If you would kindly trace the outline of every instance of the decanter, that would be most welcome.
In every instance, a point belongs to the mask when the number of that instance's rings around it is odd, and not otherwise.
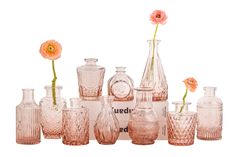
[[[152,105],[152,94],[153,90],[149,88],[137,88],[136,91],[136,105],[133,111],[131,112],[128,123],[128,129],[129,135],[132,140],[132,143],[135,144],[145,145],[152,144],[154,143],[158,136],[159,130],[159,120],[157,115],[154,111]]]
[[[113,96],[109,96],[105,97],[100,97],[102,106],[100,113],[99,113],[94,126],[94,133],[95,137],[99,144],[103,144],[107,145],[108,144],[114,144],[118,138],[120,131],[119,133],[120,128],[119,126],[119,122],[114,113],[112,109]]]
[[[84,100],[98,100],[99,96],[103,95],[102,94],[102,89],[104,76],[105,72],[105,68],[100,66],[96,65],[96,63],[98,60],[99,59],[91,58],[86,58],[85,60],[86,64],[77,68],[77,72],[78,80],[79,91],[80,97]]]
[[[16,143],[21,144],[35,144],[40,143],[40,110],[39,106],[35,103],[34,98],[34,90],[32,89],[23,89],[23,98],[21,102],[16,108]]]
[[[61,137],[62,131],[62,111],[66,106],[66,100],[60,96],[62,95],[60,94],[63,86],[56,86],[56,105],[53,104],[52,91],[52,87],[50,86],[45,86],[46,94],[47,95],[43,98],[41,100],[39,104],[40,104],[41,112],[41,121],[42,131],[45,139],[58,139]]]
[[[168,86],[167,81],[165,75],[160,57],[158,51],[158,46],[160,42],[160,40],[155,40],[155,42],[152,41],[154,40],[148,40],[149,46],[149,55],[146,63],[144,72],[142,78],[141,82],[140,87],[145,87],[152,88],[154,89],[153,94],[153,101],[164,101],[168,99]]]
[[[134,98],[133,86],[133,81],[125,72],[125,68],[127,67],[116,67],[116,74],[109,79],[108,84],[108,95],[110,96],[114,96],[114,101],[132,101]]]
[[[223,104],[220,98],[216,97],[215,95],[216,87],[204,87],[204,92],[205,90],[204,96],[199,99],[197,103],[198,122],[197,125],[197,137],[198,139],[207,140],[218,140],[222,138],[222,124],[223,110],[222,106]]]

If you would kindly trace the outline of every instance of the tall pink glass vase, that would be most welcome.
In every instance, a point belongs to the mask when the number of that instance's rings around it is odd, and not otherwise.
[[[162,64],[162,62],[160,58],[158,50],[158,46],[160,42],[160,40],[155,40],[155,42],[152,41],[154,40],[148,40],[149,46],[149,53],[145,67],[143,75],[141,81],[140,87],[149,88],[153,88],[153,98],[152,96],[153,101],[164,101],[168,99],[168,86],[166,78]]]
[[[100,66],[96,65],[96,62],[99,60],[95,58],[86,58],[85,60],[86,64],[77,68],[78,83],[79,89],[79,93],[80,97],[84,100],[98,100],[99,98],[102,94],[102,89],[104,76],[105,72],[105,68]]]
[[[154,111],[152,105],[152,94],[153,90],[149,88],[138,88],[136,94],[136,105],[135,109],[131,112],[130,117],[128,123],[128,129],[129,135],[132,140],[132,143],[135,144],[145,145],[152,144],[154,143],[158,136],[159,130],[159,121],[157,115]]]
[[[85,145],[89,143],[89,111],[88,109],[81,106],[81,100],[77,98],[71,98],[70,101],[70,108],[67,108],[63,109],[63,131],[62,140],[63,144],[70,145]]]
[[[182,105],[182,102],[173,102],[174,105],[175,103],[175,112],[168,112],[167,117],[167,121],[168,139],[168,143],[172,145],[183,146],[191,145],[194,144],[195,130],[197,118],[196,112],[189,112],[188,109],[188,105],[192,103],[189,103],[187,101],[182,112],[180,112],[180,109]]]
[[[60,94],[62,89],[62,86],[56,86],[56,105],[53,104],[52,91],[52,87],[50,86],[45,86],[46,94],[47,95],[43,98],[41,100],[39,104],[40,104],[41,112],[41,121],[42,131],[45,139],[57,139],[61,138],[62,130],[62,109],[66,107],[66,102],[64,98],[62,98]]]
[[[218,140],[222,138],[222,128],[223,120],[222,122],[223,116],[223,104],[220,98],[216,97],[215,95],[216,87],[204,87],[205,92],[204,96],[199,99],[197,103],[198,120],[197,127],[197,137],[198,139],[207,140]]]
[[[23,89],[23,98],[21,102],[16,108],[16,143],[21,144],[36,144],[40,143],[40,110],[39,106],[35,103],[34,98],[34,90],[32,89]]]
[[[100,97],[102,106],[100,113],[99,113],[94,126],[94,133],[95,137],[99,144],[106,144],[104,145],[110,144],[114,144],[118,138],[119,136],[119,131],[120,129],[119,122],[114,113],[112,109],[112,104],[114,97],[112,96],[109,96],[105,97]]]

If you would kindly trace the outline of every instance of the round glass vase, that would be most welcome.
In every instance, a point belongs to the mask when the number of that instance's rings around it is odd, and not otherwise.
[[[177,102],[173,102],[173,103],[175,106],[175,111],[173,112],[168,112],[167,117],[167,123],[168,139],[168,143],[172,145],[181,146],[185,146],[194,144],[195,130],[197,118],[196,112],[189,112],[188,109],[188,105],[192,103],[189,102],[186,102],[182,112],[180,112],[181,107],[183,104],[183,102],[179,101]]]
[[[145,145],[152,144],[154,143],[158,136],[159,130],[159,120],[157,115],[154,111],[152,105],[152,94],[153,90],[149,88],[137,88],[136,91],[136,105],[133,111],[131,112],[128,123],[128,131],[133,144]]]
[[[45,86],[46,94],[47,95],[43,98],[41,100],[39,104],[40,104],[41,112],[41,125],[44,138],[49,139],[57,139],[61,138],[62,130],[62,111],[66,106],[66,100],[63,98],[62,98],[60,94],[62,89],[62,86],[56,86],[56,105],[53,104],[52,89],[52,87],[50,86]]]

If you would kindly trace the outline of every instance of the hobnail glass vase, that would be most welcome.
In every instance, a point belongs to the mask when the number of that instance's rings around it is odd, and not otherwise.
[[[168,112],[167,117],[167,123],[168,139],[168,143],[173,145],[184,146],[191,145],[194,143],[195,131],[196,123],[197,119],[196,112],[189,112],[188,109],[188,105],[192,103],[186,102],[182,112],[180,112],[180,109],[183,104],[184,103],[180,101],[178,102],[173,102],[174,105],[175,103],[175,111],[173,112]]]
[[[39,106],[35,103],[34,98],[34,90],[32,89],[23,89],[23,98],[21,102],[16,108],[16,143],[21,144],[35,144],[40,143],[40,110]]]
[[[218,140],[222,138],[222,126],[223,108],[221,99],[215,96],[216,87],[204,87],[205,92],[203,97],[200,98],[197,103],[198,122],[197,125],[197,137],[198,139],[207,140]]]
[[[102,94],[102,89],[104,76],[105,72],[105,68],[100,66],[96,65],[96,63],[98,60],[99,59],[91,58],[86,58],[85,60],[86,64],[77,68],[77,72],[78,80],[79,91],[80,97],[84,100],[98,100],[98,99]]]
[[[108,82],[108,95],[110,96],[114,96],[114,101],[132,101],[134,98],[133,81],[125,72],[125,67],[116,67],[116,74],[109,79]]]
[[[89,110],[81,105],[80,99],[78,98],[71,98],[70,101],[70,108],[67,108],[63,109],[63,124],[62,122],[63,127],[63,131],[62,140],[63,144],[70,145],[85,145],[89,143]]]
[[[118,138],[120,131],[119,133],[120,128],[119,126],[119,122],[114,113],[112,109],[113,96],[109,96],[105,97],[100,97],[102,106],[100,113],[99,113],[94,126],[94,133],[95,137],[99,144],[114,144]]]
[[[158,136],[159,128],[159,121],[157,115],[154,111],[152,105],[152,94],[153,90],[149,88],[137,88],[136,91],[136,105],[133,111],[131,112],[128,123],[128,130],[130,138],[132,139],[132,143],[137,144],[143,145],[152,144],[154,143]]]
[[[152,96],[153,101],[164,101],[168,99],[168,86],[164,71],[160,57],[158,51],[158,46],[160,42],[160,40],[155,40],[155,42],[152,41],[154,40],[148,40],[149,46],[149,54],[145,67],[141,82],[140,87],[154,88],[153,94],[153,98]]]
[[[52,91],[52,87],[50,86],[45,86],[46,94],[47,95],[43,98],[41,100],[39,104],[40,104],[41,112],[41,121],[42,131],[45,139],[57,139],[61,138],[62,128],[62,111],[66,106],[66,100],[63,98],[62,98],[60,94],[62,89],[62,86],[56,86],[56,105],[53,104]]]

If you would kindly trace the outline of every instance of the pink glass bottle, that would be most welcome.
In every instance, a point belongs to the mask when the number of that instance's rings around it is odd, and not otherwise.
[[[195,130],[197,117],[195,112],[189,112],[188,109],[188,105],[192,103],[186,102],[182,112],[180,112],[180,109],[183,104],[184,103],[180,101],[178,102],[173,102],[174,105],[175,103],[175,111],[171,112],[168,112],[167,117],[167,121],[168,139],[168,143],[172,145],[183,146],[191,145],[194,144]]]
[[[79,91],[80,97],[84,100],[98,100],[99,96],[103,95],[102,94],[102,89],[104,76],[105,72],[105,68],[100,66],[96,65],[96,63],[98,60],[99,59],[91,58],[86,58],[85,60],[86,64],[77,68],[77,72],[78,80]]]
[[[168,99],[168,86],[164,71],[160,57],[158,51],[158,46],[160,42],[160,40],[155,40],[155,42],[152,41],[154,40],[148,40],[149,46],[149,53],[147,61],[145,67],[141,82],[140,87],[145,87],[152,88],[154,89],[153,94],[153,101],[164,101]]]
[[[109,96],[105,97],[100,97],[102,106],[100,113],[99,113],[94,126],[94,133],[95,137],[99,144],[114,144],[118,138],[120,133],[119,131],[120,129],[118,120],[113,112],[112,108],[113,96]]]
[[[87,108],[81,106],[81,100],[78,98],[71,98],[70,101],[70,108],[67,108],[63,109],[63,131],[62,140],[63,144],[70,145],[85,145],[89,143],[89,112]]]
[[[41,112],[41,121],[42,131],[45,139],[57,139],[61,138],[62,128],[62,109],[66,107],[66,100],[60,96],[62,95],[60,94],[63,86],[56,86],[56,105],[53,105],[52,92],[52,87],[50,86],[45,86],[46,93],[46,97],[42,98],[39,104],[40,104]]]
[[[109,79],[108,84],[108,95],[110,96],[114,96],[114,101],[132,101],[134,99],[133,80],[127,75],[126,75],[125,71],[125,67],[116,67],[116,74],[112,77]]]
[[[197,125],[197,137],[198,139],[207,140],[218,140],[222,138],[222,122],[223,112],[222,103],[221,99],[215,96],[216,87],[204,87],[204,92],[205,90],[204,96],[199,99],[197,103],[198,122]]]
[[[131,112],[128,123],[128,131],[133,144],[145,145],[152,144],[154,143],[158,136],[159,130],[159,121],[157,115],[154,111],[152,105],[152,94],[153,90],[149,88],[137,88],[136,91],[136,104],[135,109]]]
[[[16,143],[21,144],[36,144],[40,143],[40,110],[39,106],[35,103],[34,98],[34,90],[32,89],[23,89],[23,98],[21,102],[16,108]]]

